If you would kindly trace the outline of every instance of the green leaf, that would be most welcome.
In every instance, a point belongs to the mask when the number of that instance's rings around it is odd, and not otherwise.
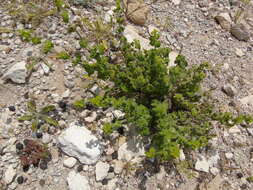
[[[34,131],[36,131],[39,123],[39,121],[40,120],[37,119],[33,120],[31,129]]]
[[[40,113],[44,114],[47,113],[48,113],[55,110],[56,109],[54,105],[50,105],[46,106],[42,108]]]
[[[27,107],[29,112],[36,112],[36,104],[34,100],[30,100],[32,101],[27,102]]]
[[[57,126],[59,125],[58,121],[57,121],[50,117],[43,115],[42,118],[44,121],[50,125]]]
[[[30,121],[34,118],[33,115],[24,115],[20,117],[17,119],[20,121]]]

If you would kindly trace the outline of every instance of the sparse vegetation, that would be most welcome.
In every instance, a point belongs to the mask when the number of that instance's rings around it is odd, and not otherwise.
[[[55,110],[55,106],[53,105],[49,105],[44,107],[38,111],[37,108],[36,104],[34,100],[32,100],[27,103],[27,107],[29,114],[26,114],[19,118],[19,121],[31,121],[31,129],[34,131],[36,131],[41,124],[42,121],[50,125],[54,126],[58,126],[58,121],[54,119],[50,116],[50,112],[52,112]]]

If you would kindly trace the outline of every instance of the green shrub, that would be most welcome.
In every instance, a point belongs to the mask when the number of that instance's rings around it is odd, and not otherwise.
[[[56,56],[57,59],[64,59],[65,60],[70,58],[70,56],[67,52],[63,51],[61,52],[59,52]]]
[[[149,50],[143,50],[137,40],[129,44],[126,39],[122,34],[124,29],[122,25],[123,21],[119,16],[112,32],[120,43],[116,50],[113,43],[103,41],[87,48],[90,53],[90,62],[92,59],[94,63],[86,62],[82,65],[90,76],[95,73],[99,79],[112,82],[114,86],[106,91],[105,96],[97,96],[89,101],[94,105],[100,107],[108,107],[112,106],[123,111],[126,119],[131,126],[135,126],[139,134],[143,136],[147,136],[150,140],[150,147],[146,154],[149,158],[156,158],[163,161],[179,157],[179,149],[196,149],[206,145],[212,136],[209,132],[212,128],[212,121],[216,120],[223,124],[231,126],[243,122],[252,123],[252,118],[246,115],[235,117],[229,113],[221,113],[215,110],[215,106],[205,92],[201,92],[201,84],[206,75],[205,73],[209,66],[206,62],[199,65],[189,66],[184,56],[180,55],[176,58],[175,66],[168,68],[170,48],[162,47],[159,39],[159,35],[155,30],[150,37],[150,44],[154,47]],[[110,133],[122,124],[117,120],[113,123],[109,124],[105,124],[103,128],[105,133]],[[116,12],[121,15],[122,11],[118,5]],[[112,54],[117,55],[117,60],[113,62]]]
[[[53,42],[49,40],[45,40],[47,41],[44,41],[42,49],[43,53],[47,54],[47,53],[51,51],[54,46]]]
[[[68,11],[65,10],[61,12],[61,15],[64,22],[67,23],[69,22],[69,16]]]

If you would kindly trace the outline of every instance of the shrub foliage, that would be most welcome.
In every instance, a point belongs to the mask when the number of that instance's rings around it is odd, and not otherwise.
[[[122,17],[118,16],[112,32],[114,35],[114,42],[111,37],[108,41],[103,40],[94,45],[86,47],[90,53],[90,60],[82,64],[89,75],[96,74],[99,79],[112,82],[114,86],[107,90],[104,96],[98,96],[89,101],[94,105],[101,107],[108,107],[112,106],[125,112],[128,123],[135,127],[141,136],[147,136],[150,140],[150,147],[146,154],[149,158],[157,158],[162,161],[168,160],[178,157],[180,149],[196,149],[206,145],[211,136],[209,133],[212,128],[212,121],[218,121],[229,126],[242,122],[252,123],[251,117],[245,115],[236,117],[229,113],[220,113],[214,109],[214,105],[208,96],[201,89],[201,84],[206,75],[207,63],[203,63],[199,65],[189,66],[184,56],[180,55],[176,58],[176,65],[169,67],[169,54],[171,50],[166,47],[162,47],[158,34],[155,30],[150,37],[150,44],[154,47],[149,50],[142,49],[138,41],[129,43],[122,33],[124,29]],[[117,120],[113,123],[104,125],[104,132],[109,133],[121,126],[121,121]],[[118,15],[123,14],[118,1],[118,6],[115,12]],[[120,42],[115,44],[115,40]]]

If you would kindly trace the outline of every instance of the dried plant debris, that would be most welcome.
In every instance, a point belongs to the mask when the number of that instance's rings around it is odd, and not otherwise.
[[[23,140],[24,148],[20,150],[21,149],[16,149],[18,150],[18,154],[21,162],[21,164],[24,170],[27,170],[31,164],[32,165],[35,166],[39,166],[43,165],[43,167],[44,169],[48,168],[44,166],[47,163],[51,160],[51,155],[46,146],[36,141],[28,139]]]

